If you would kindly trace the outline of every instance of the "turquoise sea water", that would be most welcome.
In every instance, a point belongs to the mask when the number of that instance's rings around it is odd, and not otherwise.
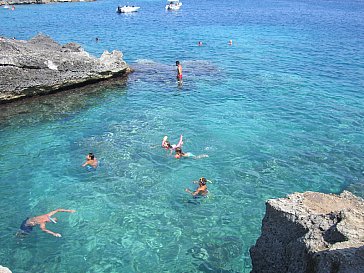
[[[281,197],[296,191],[316,191],[338,193],[347,188],[363,197],[364,171],[363,163],[364,149],[363,127],[364,123],[364,3],[360,1],[295,1],[273,0],[251,1],[185,0],[179,12],[165,12],[163,1],[148,0],[132,2],[141,7],[140,12],[128,15],[115,14],[116,5],[125,3],[104,0],[96,2],[17,6],[15,11],[0,10],[0,35],[28,40],[38,32],[48,34],[61,43],[73,41],[80,43],[86,50],[97,56],[105,50],[122,49],[126,61],[137,70],[126,80],[18,102],[0,107],[0,218],[0,264],[19,272],[249,272],[251,265],[248,249],[258,237],[267,199]],[[45,213],[59,207],[78,210],[75,214],[58,213],[59,223],[46,225],[49,229],[62,234],[63,238],[56,238],[41,232],[38,228],[24,240],[13,236],[26,217]],[[208,154],[209,158],[176,160],[159,146],[163,136],[168,135],[172,142],[177,142],[180,134],[185,135],[184,151],[196,154]],[[202,175],[211,180],[209,198],[194,201],[184,190]],[[88,172],[80,167],[89,151],[95,152],[101,166],[94,172]],[[184,81],[181,87],[175,80],[175,60],[181,60],[184,70]],[[201,48],[196,45],[198,41],[205,43]]]

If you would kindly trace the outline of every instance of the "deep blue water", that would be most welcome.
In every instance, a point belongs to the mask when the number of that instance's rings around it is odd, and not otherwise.
[[[87,3],[73,3],[17,6],[15,11],[0,9],[0,36],[28,39],[41,31],[62,43],[77,42],[97,57],[105,50],[120,49],[125,59],[135,69],[126,82],[115,82],[111,85],[97,85],[81,90],[26,100],[0,107],[0,195],[0,263],[17,272],[249,272],[251,264],[248,250],[258,237],[267,199],[281,197],[296,191],[316,191],[338,193],[346,188],[363,197],[364,171],[363,163],[364,149],[363,127],[364,123],[364,1],[276,1],[272,0],[252,1],[185,0],[179,12],[165,12],[163,1],[149,0],[129,2],[141,6],[140,13],[119,15],[114,11],[120,2],[112,0]],[[46,225],[49,229],[62,234],[63,238],[56,238],[36,230],[24,240],[14,236],[20,224],[26,217],[45,213],[59,207],[77,209],[75,214],[59,214],[60,223]],[[196,154],[209,154],[209,158],[176,160],[158,146],[165,134],[175,143],[181,133],[185,136],[184,150]],[[194,201],[184,190],[202,175],[211,180],[209,198]],[[88,151],[93,151],[101,162],[97,172],[88,172],[80,167]],[[175,60],[181,60],[184,70],[184,81],[182,87],[175,82]],[[201,48],[196,45],[198,41],[205,43]]]

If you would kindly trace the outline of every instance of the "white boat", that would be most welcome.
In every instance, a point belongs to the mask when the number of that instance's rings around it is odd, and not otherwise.
[[[165,10],[179,10],[182,5],[182,4],[183,3],[178,0],[168,0],[167,4],[165,8],[167,9]]]
[[[117,11],[119,13],[128,13],[137,12],[140,8],[141,7],[131,6],[125,5],[127,6],[118,6]]]

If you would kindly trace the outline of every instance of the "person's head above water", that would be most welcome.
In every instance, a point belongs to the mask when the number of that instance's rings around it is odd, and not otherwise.
[[[176,66],[180,65],[180,62],[178,61],[176,61]]]
[[[89,160],[94,160],[94,156],[95,157],[93,153],[89,153],[87,157],[88,157]]]
[[[167,148],[171,148],[172,147],[169,141],[165,141],[163,145],[163,146]]]
[[[180,147],[177,147],[175,150],[176,153],[182,153],[182,151]]]
[[[203,177],[202,176],[199,180],[199,183],[203,185],[206,185],[207,181],[207,179]]]

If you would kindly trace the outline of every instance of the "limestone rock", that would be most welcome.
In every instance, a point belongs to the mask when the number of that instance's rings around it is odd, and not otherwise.
[[[0,265],[0,273],[13,273],[8,269],[10,268],[4,267]]]
[[[126,74],[131,70],[122,59],[122,53],[115,50],[112,53],[104,52],[100,59],[95,58],[82,49],[80,45],[73,43],[69,43],[62,46],[46,35],[40,34],[28,41],[0,38],[0,103],[6,102],[20,98],[50,93],[81,86]]]
[[[296,193],[289,195],[285,198],[268,200],[266,204],[266,214],[263,220],[261,236],[250,250],[253,267],[252,273],[283,273],[287,272],[302,273],[360,273],[364,272],[364,200],[349,192],[345,191],[339,195],[318,193],[314,192]]]

